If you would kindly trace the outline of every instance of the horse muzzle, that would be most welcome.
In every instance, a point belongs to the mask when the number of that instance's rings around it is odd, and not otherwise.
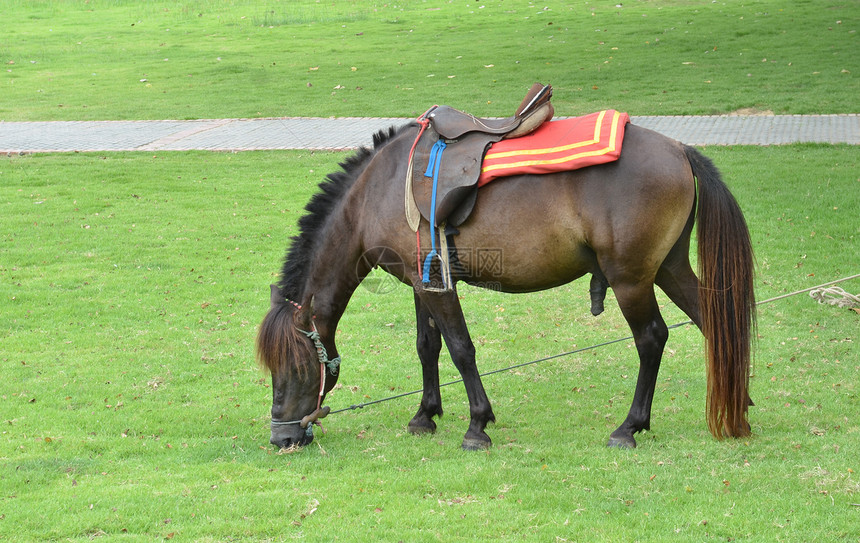
[[[314,436],[310,426],[303,428],[296,424],[285,426],[272,426],[271,433],[270,443],[281,449],[295,447],[302,447],[312,443]]]
[[[328,415],[331,407],[323,406],[318,408],[310,414],[297,421],[284,422],[272,420],[270,443],[280,448],[301,447],[309,444],[314,440],[313,426],[319,419],[324,418]]]

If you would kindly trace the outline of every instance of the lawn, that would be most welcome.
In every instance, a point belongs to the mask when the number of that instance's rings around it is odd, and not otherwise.
[[[752,392],[751,439],[719,442],[710,437],[704,419],[704,364],[701,336],[690,326],[672,331],[655,397],[653,426],[632,452],[605,448],[606,437],[627,413],[637,371],[633,345],[624,342],[485,378],[499,422],[487,428],[495,444],[487,453],[465,453],[458,448],[468,422],[468,404],[461,384],[442,389],[446,412],[435,436],[413,437],[404,431],[419,399],[415,396],[330,416],[310,448],[282,455],[268,444],[269,379],[252,360],[255,329],[268,306],[268,291],[304,203],[344,154],[287,152],[211,153],[36,155],[3,158],[0,164],[0,301],[3,425],[0,437],[0,538],[8,540],[172,539],[194,541],[261,540],[557,541],[591,540],[858,541],[859,489],[858,313],[817,303],[805,294],[761,306]],[[798,145],[772,148],[712,147],[704,150],[723,170],[750,223],[758,262],[758,297],[764,299],[858,273],[858,152],[853,146]],[[629,333],[610,295],[606,313],[595,319],[588,312],[586,281],[531,295],[505,295],[464,287],[460,293],[484,372],[622,337]],[[419,388],[411,293],[405,286],[380,294],[359,288],[337,332],[344,362],[340,384],[327,401],[335,409]],[[668,323],[687,320],[661,296]],[[443,351],[442,381],[458,377]],[[856,294],[860,280],[841,285]]]
[[[498,421],[487,429],[495,444],[488,452],[467,453],[459,449],[470,415],[461,383],[443,388],[445,413],[434,436],[414,437],[404,430],[418,403],[417,395],[329,416],[311,447],[287,454],[269,445],[270,378],[256,366],[252,345],[290,236],[317,184],[347,156],[340,152],[94,153],[0,157],[0,540],[355,541],[860,541],[860,361],[857,312],[815,302],[806,293],[760,305],[748,440],[715,441],[704,423],[705,375],[701,334],[689,325],[671,331],[654,401],[652,427],[631,451],[606,449],[606,438],[628,412],[637,370],[635,348],[627,340],[484,378]],[[414,116],[440,100],[481,115],[509,115],[533,80],[554,84],[556,112],[568,116],[610,107],[641,115],[753,113],[857,113],[858,3],[822,1],[485,2],[428,0],[394,3],[301,1],[278,3],[248,1],[0,0],[0,121],[301,116]],[[860,272],[860,155],[856,146],[794,145],[775,147],[707,147],[748,218],[757,258],[757,296],[763,301]],[[591,317],[585,280],[549,291],[510,296],[463,286],[459,291],[483,372],[624,338],[630,333],[610,293],[604,315]],[[420,388],[411,292],[405,287],[378,289],[385,277],[374,275],[355,294],[337,332],[343,375],[326,402],[335,410]],[[670,325],[687,319],[661,295],[662,312]],[[459,377],[444,349],[440,369],[443,383]],[[857,279],[839,285],[857,294]]]
[[[169,2],[162,0],[143,2],[118,0],[42,1],[0,0],[0,90],[0,121],[174,119],[299,116],[353,116],[414,117],[436,102],[448,103],[477,114],[510,116],[532,81],[553,84],[555,108],[560,115],[577,115],[611,107],[636,115],[723,114],[738,111],[790,114],[858,112],[860,6],[856,2],[759,0],[747,2],[679,1],[672,0],[619,2],[406,1],[397,3],[296,1],[273,3],[246,0]]]

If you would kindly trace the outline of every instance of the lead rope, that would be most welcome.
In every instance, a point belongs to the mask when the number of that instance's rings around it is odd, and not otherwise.
[[[521,363],[506,367],[479,373],[479,377],[484,377],[513,370],[559,358],[561,358],[614,344],[632,340],[634,336],[627,336],[597,344]],[[860,274],[856,274],[819,285],[777,296],[758,302],[754,305],[759,306],[780,300],[846,281],[860,278]],[[332,411],[328,414],[332,414],[361,409],[373,405],[397,399],[422,393],[424,389],[419,389],[371,401],[353,405]],[[694,324],[692,319],[667,326],[670,330]],[[440,384],[439,388],[446,387],[463,382],[463,378]]]
[[[818,302],[856,310],[860,310],[860,295],[855,295],[850,293],[839,287],[830,287],[828,288],[818,288],[809,292],[810,296]]]
[[[502,368],[485,372],[479,374],[480,377],[484,377],[571,355],[626,341],[633,340],[632,336],[620,338],[589,346]],[[860,274],[846,277],[808,288],[773,297],[756,303],[757,306],[768,304],[782,299],[809,292],[849,280],[860,278]],[[358,404],[354,404],[347,407],[325,413],[326,415],[361,409],[373,405],[405,397],[422,393],[424,389],[420,389]],[[668,326],[668,330],[694,324],[691,319]],[[302,421],[271,421],[272,426],[292,424],[300,424]],[[439,388],[445,387],[463,382],[462,378],[452,381],[440,384]],[[312,334],[317,330],[310,332],[301,331],[313,340]],[[312,424],[307,424],[308,432],[312,435]],[[340,356],[334,360],[340,363]],[[315,343],[319,341],[317,332]],[[290,302],[297,307],[302,307],[297,304]],[[321,426],[317,421],[313,422]]]

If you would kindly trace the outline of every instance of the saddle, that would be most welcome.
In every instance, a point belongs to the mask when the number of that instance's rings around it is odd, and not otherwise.
[[[413,231],[417,231],[422,216],[430,222],[432,228],[445,224],[457,226],[466,220],[475,204],[479,177],[484,154],[492,143],[529,134],[553,116],[554,110],[550,102],[552,86],[534,83],[513,116],[499,119],[478,117],[447,106],[435,106],[418,118],[421,129],[411,151],[406,183],[406,218]]]
[[[436,106],[425,114],[434,129],[441,137],[451,140],[457,139],[470,132],[476,132],[489,135],[499,136],[503,139],[513,138],[523,136],[533,131],[545,121],[552,117],[553,109],[549,101],[552,94],[552,86],[535,83],[530,89],[517,110],[513,116],[501,119],[487,118],[479,118],[448,106]]]

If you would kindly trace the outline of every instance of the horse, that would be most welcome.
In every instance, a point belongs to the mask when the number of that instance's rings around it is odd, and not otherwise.
[[[755,325],[752,244],[743,213],[712,161],[694,148],[638,125],[628,124],[618,161],[557,173],[505,177],[481,188],[473,209],[452,238],[452,288],[440,290],[425,288],[418,263],[432,232],[423,220],[417,235],[426,245],[419,247],[404,215],[405,180],[409,153],[420,127],[415,121],[375,133],[372,145],[358,150],[320,183],[318,191],[309,201],[285,257],[278,284],[271,286],[270,307],[257,332],[256,351],[259,364],[271,373],[273,396],[271,411],[271,443],[278,447],[301,447],[313,442],[313,424],[329,412],[322,402],[338,381],[340,357],[334,334],[353,292],[375,266],[414,289],[417,354],[422,367],[423,388],[419,407],[406,429],[414,435],[436,431],[435,417],[443,416],[437,363],[443,340],[465,385],[471,418],[461,448],[480,451],[493,443],[484,428],[496,418],[476,366],[476,355],[455,287],[459,281],[515,294],[554,288],[591,273],[592,312],[600,312],[607,287],[611,288],[632,333],[640,362],[632,405],[624,421],[609,436],[608,447],[636,448],[635,433],[650,429],[651,405],[668,330],[655,297],[655,284],[695,323],[705,337],[707,365],[706,421],[715,439],[750,436],[748,417],[751,340]],[[500,258],[496,266],[481,265],[474,250],[457,252],[457,247],[490,249]],[[693,226],[697,223],[698,277],[691,267],[689,256]]]

